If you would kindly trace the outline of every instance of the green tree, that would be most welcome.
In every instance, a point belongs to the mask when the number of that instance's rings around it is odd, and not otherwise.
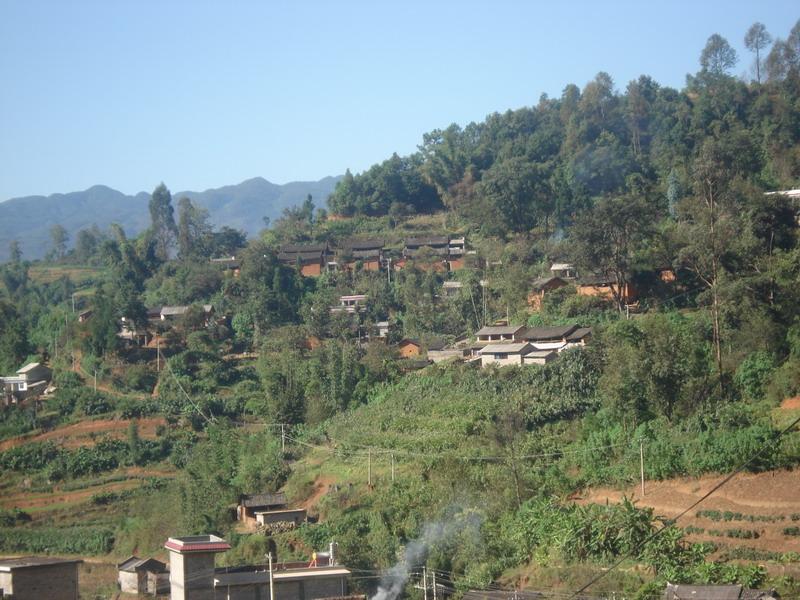
[[[212,228],[209,222],[209,215],[206,209],[194,205],[188,197],[182,197],[178,203],[178,217],[177,232],[178,254],[182,261],[191,258],[208,259],[209,249],[208,247],[212,233]]]
[[[55,224],[50,229],[50,233],[52,245],[52,250],[53,256],[57,259],[62,259],[66,254],[66,248],[69,236],[65,228],[59,224]]]
[[[17,240],[11,240],[9,243],[9,254],[10,262],[16,264],[20,263],[22,258],[22,253],[19,241]]]
[[[736,52],[725,38],[715,33],[710,36],[700,56],[700,63],[703,70],[715,75],[722,75],[734,67],[738,60]]]
[[[26,325],[16,308],[12,303],[0,298],[0,373],[10,373],[19,368],[21,362],[28,354],[30,350],[28,343],[28,334]]]
[[[628,195],[601,199],[591,210],[579,215],[569,232],[574,262],[580,271],[600,274],[612,280],[611,291],[616,305],[619,311],[624,311],[625,307],[626,289],[629,284],[637,256],[644,248],[653,231],[653,210],[644,199],[634,195]]]
[[[758,83],[761,83],[761,68],[762,66],[761,51],[765,48],[772,42],[772,38],[766,29],[765,25],[759,22],[755,22],[748,30],[745,36],[744,41],[746,48],[755,54],[755,63],[756,79]]]
[[[169,258],[169,252],[173,245],[178,232],[174,217],[171,194],[163,182],[154,189],[149,202],[149,209],[151,220],[151,232],[155,241],[155,250],[157,258],[163,262]]]

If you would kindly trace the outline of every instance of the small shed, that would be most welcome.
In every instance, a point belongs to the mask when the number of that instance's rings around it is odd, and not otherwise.
[[[237,518],[241,521],[245,522],[249,521],[253,522],[257,520],[256,513],[259,512],[288,509],[288,505],[284,492],[278,492],[276,493],[264,493],[248,495],[243,495],[237,508]]]
[[[499,366],[516,365],[523,365],[523,357],[533,350],[533,346],[525,341],[521,343],[506,343],[490,344],[481,349],[479,353],[481,357],[481,366],[484,367],[494,364]]]
[[[418,357],[422,351],[422,345],[419,340],[411,338],[407,338],[400,341],[398,345],[398,352],[401,358],[407,358]]]
[[[154,595],[167,593],[169,589],[169,574],[166,564],[153,558],[144,559],[133,556],[118,564],[118,584],[121,592],[136,594],[149,594]]]

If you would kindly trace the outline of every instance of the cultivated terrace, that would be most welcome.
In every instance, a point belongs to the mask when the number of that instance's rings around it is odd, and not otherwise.
[[[49,260],[30,262],[12,244],[10,261],[0,267],[0,374],[5,378],[0,415],[0,548],[4,553],[74,555],[118,562],[133,554],[163,558],[167,536],[215,533],[231,543],[227,564],[262,562],[271,548],[280,560],[308,560],[312,550],[337,542],[340,562],[355,570],[354,588],[369,594],[414,539],[426,541],[413,569],[426,565],[449,594],[482,588],[575,592],[597,577],[585,594],[651,597],[670,583],[739,583],[749,587],[774,587],[791,598],[800,593],[800,500],[770,503],[770,477],[797,491],[800,456],[800,250],[798,230],[800,171],[800,22],[768,51],[761,83],[732,77],[731,48],[713,36],[683,90],[666,88],[645,75],[618,87],[606,73],[524,108],[427,133],[415,154],[391,157],[360,174],[346,173],[329,199],[309,198],[251,240],[230,227],[213,228],[204,209],[160,186],[151,193],[151,228],[133,239],[121,227],[84,229],[71,240],[55,227]],[[242,496],[280,493],[288,508],[306,509],[308,521],[270,528],[236,519]],[[720,505],[715,494],[684,515],[700,493],[741,468],[740,477],[765,477],[761,502]],[[29,394],[19,386],[32,362],[53,372],[46,393]],[[404,593],[421,597],[412,576]],[[662,485],[686,496],[657,496]],[[96,584],[100,594],[114,587],[114,579]]]

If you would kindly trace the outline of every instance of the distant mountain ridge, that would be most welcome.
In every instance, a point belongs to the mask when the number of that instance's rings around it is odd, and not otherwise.
[[[130,237],[136,235],[149,226],[149,193],[143,192],[130,196],[103,185],[96,185],[84,191],[46,196],[30,196],[10,199],[0,204],[0,263],[9,259],[9,241],[18,239],[25,259],[43,258],[51,246],[49,228],[60,223],[69,233],[71,246],[78,231],[96,224],[103,231],[112,223],[119,223]],[[243,230],[251,237],[263,228],[263,217],[274,220],[280,216],[284,208],[299,204],[311,193],[317,206],[324,206],[340,177],[329,176],[315,182],[292,182],[282,185],[272,183],[261,177],[252,178],[235,185],[230,185],[198,192],[190,191],[172,192],[173,204],[177,210],[177,199],[187,196],[195,203],[208,209],[214,227],[227,226]]]

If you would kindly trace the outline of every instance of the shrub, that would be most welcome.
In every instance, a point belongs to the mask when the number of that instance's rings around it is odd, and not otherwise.
[[[111,530],[100,527],[76,527],[64,528],[46,527],[24,528],[15,527],[11,528],[0,528],[0,549],[9,552],[19,553],[80,554],[100,555],[110,553],[114,543],[114,534]]]
[[[792,526],[794,527],[788,527],[783,529],[783,534],[789,536],[800,536],[800,527]]]

